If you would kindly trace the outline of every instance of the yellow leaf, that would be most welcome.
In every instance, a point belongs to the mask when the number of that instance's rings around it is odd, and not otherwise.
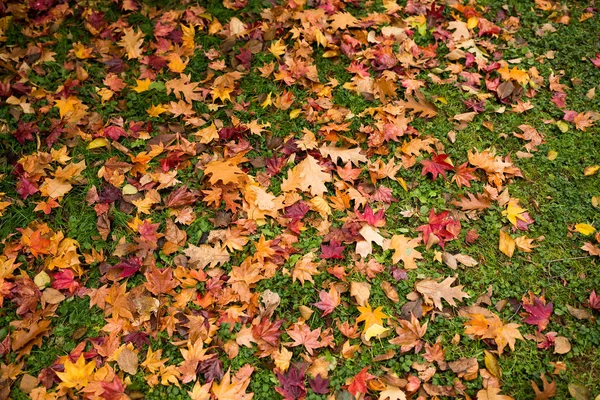
[[[261,107],[264,108],[268,107],[268,106],[273,104],[272,99],[272,92],[270,92],[267,96],[265,100],[261,103]]]
[[[557,121],[556,124],[560,131],[563,133],[567,132],[569,129],[569,128],[568,124],[563,121]]]
[[[80,104],[80,100],[74,96],[70,96],[67,98],[55,99],[55,106],[59,108],[59,112],[61,119],[70,112],[75,112],[75,106]]]
[[[56,199],[62,197],[72,189],[72,185],[68,182],[61,179],[54,178],[52,179],[46,179],[40,188],[40,192],[43,196],[47,196],[51,198]]]
[[[587,236],[595,232],[597,230],[591,225],[583,223],[580,223],[575,225],[575,229],[580,233],[586,236]]]
[[[194,44],[195,36],[195,29],[193,25],[191,25],[188,27],[184,26],[186,25],[181,24],[182,32],[183,32],[182,39],[182,46],[185,48],[192,50],[195,48],[195,42]]]
[[[60,385],[67,388],[82,388],[88,385],[89,378],[91,378],[95,368],[95,362],[93,360],[86,364],[83,354],[81,354],[76,363],[72,363],[67,356],[64,365],[64,372],[56,372],[56,374],[62,382]]]
[[[290,119],[294,119],[298,117],[301,114],[302,110],[303,109],[295,109],[290,112]]]
[[[124,34],[122,38],[118,43],[118,45],[122,46],[127,52],[128,59],[133,59],[141,57],[142,53],[142,49],[141,49],[144,39],[144,34],[141,29],[136,33],[134,32],[133,28],[126,28],[123,30]]]
[[[184,62],[178,54],[174,53],[172,54],[171,54],[169,58],[170,60],[168,64],[169,70],[176,73],[180,73],[184,72],[185,68],[186,68],[189,61],[190,60],[188,60]]]
[[[585,167],[584,171],[584,175],[587,176],[595,175],[600,169],[600,166],[598,165],[593,165],[595,166],[591,166]]]
[[[96,138],[89,143],[87,147],[89,149],[94,149],[108,146],[108,140],[105,138]]]
[[[478,18],[473,16],[468,19],[467,24],[468,29],[473,29],[476,27],[477,27],[479,21]]]
[[[499,364],[495,355],[491,353],[486,350],[484,350],[484,358],[486,369],[493,375],[497,378],[500,379],[502,376],[502,372],[500,368]]]
[[[501,231],[500,232],[499,250],[509,257],[512,257],[513,254],[516,246],[515,240],[506,233],[507,232]]]
[[[167,111],[168,110],[161,105],[153,105],[146,110],[147,114],[151,117],[157,117],[163,113]]]
[[[114,94],[115,93],[111,90],[106,88],[100,88],[102,89],[98,89],[97,92],[100,96],[101,98],[101,102],[104,103],[109,100],[111,99]]]
[[[388,329],[390,328],[385,328],[382,326],[378,324],[373,324],[368,328],[364,331],[364,335],[366,339],[366,340],[370,340],[372,337],[376,337],[390,330]]]
[[[269,51],[278,59],[279,59],[281,55],[285,54],[286,50],[286,46],[284,42],[280,39],[276,42],[272,43],[270,47],[269,46]]]
[[[211,95],[213,98],[213,100],[220,99],[223,103],[227,100],[231,101],[231,97],[230,96],[231,92],[233,92],[234,88],[224,87],[216,87],[211,90]]]
[[[310,201],[312,208],[320,214],[322,218],[327,219],[328,216],[331,215],[331,209],[329,205],[325,199],[321,196],[315,196],[315,197],[310,200]]]
[[[359,306],[357,307],[361,314],[356,320],[356,322],[365,322],[363,332],[365,332],[372,326],[377,324],[378,325],[383,326],[383,320],[389,317],[382,312],[382,306],[378,307],[373,310],[368,302],[365,306]]]
[[[314,34],[315,32],[315,38],[318,44],[322,46],[322,47],[326,47],[328,45],[328,41],[327,39],[319,29],[315,29]]]
[[[293,353],[287,349],[288,348],[282,346],[280,351],[275,352],[274,361],[275,365],[280,371],[284,372],[288,370]]]
[[[548,160],[553,161],[557,158],[558,154],[559,153],[553,150],[550,150],[547,155]]]
[[[136,79],[136,86],[132,89],[138,93],[141,93],[147,91],[152,83],[152,82],[149,78],[145,78],[147,79],[141,80]]]
[[[518,199],[511,199],[509,202],[506,210],[502,211],[502,215],[506,216],[509,221],[515,226],[517,226],[517,219],[523,221],[527,221],[527,219],[521,215],[527,210],[522,208],[518,204]]]

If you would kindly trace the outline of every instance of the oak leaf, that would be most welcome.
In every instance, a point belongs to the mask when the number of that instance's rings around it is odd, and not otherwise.
[[[456,306],[455,299],[461,302],[463,298],[469,298],[470,296],[466,293],[462,291],[463,286],[461,285],[451,287],[452,283],[458,278],[454,277],[449,277],[439,283],[435,280],[427,279],[415,282],[415,286],[416,290],[423,295],[426,301],[432,301],[436,308],[443,310],[442,299],[446,300],[451,306]]]

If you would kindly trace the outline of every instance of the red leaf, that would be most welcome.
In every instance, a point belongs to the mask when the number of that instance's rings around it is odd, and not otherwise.
[[[52,287],[58,290],[65,289],[72,293],[73,293],[80,287],[80,283],[75,280],[75,273],[70,269],[64,269],[59,272],[53,274],[54,280],[52,283]]]
[[[121,127],[117,126],[111,126],[104,128],[104,137],[107,137],[113,140],[117,140],[122,136],[126,137],[127,135],[126,131]]]
[[[23,198],[21,199],[25,199],[31,195],[32,195],[39,191],[39,189],[38,188],[34,186],[34,184],[24,177],[20,177],[20,179],[17,185],[16,192]]]
[[[591,293],[589,298],[587,302],[586,301],[586,306],[590,308],[595,310],[600,311],[600,297],[596,293],[594,289]]]
[[[277,370],[276,374],[281,386],[276,387],[275,390],[284,397],[285,400],[292,400],[305,398],[306,394],[306,389],[304,384],[305,376],[304,372],[294,366],[293,365],[285,375]]]
[[[545,299],[536,297],[538,296],[530,294],[530,299],[524,298],[523,307],[526,312],[530,315],[524,319],[524,322],[533,325],[537,325],[539,332],[543,331],[547,326],[549,322],[550,317],[553,311],[553,304],[550,302],[546,303]]]
[[[252,327],[252,332],[253,336],[256,340],[261,339],[273,346],[279,346],[279,338],[284,331],[279,330],[284,320],[280,320],[273,323],[267,319],[263,319],[259,324]]]
[[[326,378],[321,378],[320,374],[313,379],[309,378],[308,381],[310,386],[314,393],[319,394],[328,394],[330,390],[329,389],[330,380]]]
[[[433,209],[430,212],[428,224],[418,227],[417,230],[423,232],[424,242],[428,244],[430,235],[435,235],[439,240],[439,245],[444,249],[445,242],[456,239],[461,228],[460,222],[451,217],[448,211],[443,211],[438,214],[437,215]]]
[[[432,174],[433,180],[436,180],[438,175],[441,174],[446,179],[446,171],[454,170],[453,166],[445,161],[449,156],[446,154],[434,154],[431,160],[425,160],[421,161],[422,166],[423,164],[422,177],[428,173]]]
[[[326,259],[342,259],[344,258],[343,254],[345,247],[341,245],[337,242],[332,240],[329,245],[321,245],[321,258]]]
[[[366,385],[368,381],[374,379],[375,377],[367,372],[369,367],[365,367],[354,377],[351,383],[348,387],[348,391],[356,398],[358,393],[366,394],[368,390]]]
[[[360,213],[357,209],[355,212],[359,220],[359,221],[363,221],[372,226],[377,227],[381,227],[385,226],[386,222],[384,215],[384,210],[382,209],[375,214],[370,206],[367,204],[363,213]]]
[[[334,287],[332,287],[329,292],[323,291],[319,291],[320,302],[314,303],[314,306],[323,311],[322,316],[325,316],[333,312],[333,311],[340,303],[340,295]]]
[[[462,186],[471,187],[470,181],[476,179],[474,175],[472,174],[475,170],[475,168],[471,168],[467,166],[469,164],[466,162],[456,168],[454,177],[453,175],[452,180],[456,183],[459,188]]]

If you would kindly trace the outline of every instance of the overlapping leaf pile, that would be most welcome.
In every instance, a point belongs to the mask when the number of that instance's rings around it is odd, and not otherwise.
[[[455,135],[481,113],[527,113],[538,91],[548,91],[565,118],[546,124],[585,131],[600,119],[598,112],[566,108],[567,89],[559,75],[542,76],[536,67],[504,59],[502,49],[513,44],[520,18],[508,9],[492,17],[480,6],[410,1],[404,6],[389,0],[375,6],[357,1],[292,1],[267,7],[226,0],[223,5],[234,12],[224,19],[195,4],[162,8],[129,0],[104,4],[37,1],[2,4],[0,22],[4,76],[0,94],[7,107],[5,132],[16,151],[7,155],[15,185],[13,194],[2,194],[0,207],[5,216],[30,206],[38,218],[2,240],[0,263],[0,303],[15,315],[0,346],[3,395],[18,386],[35,399],[76,398],[125,399],[144,388],[177,387],[194,399],[252,399],[249,387],[256,374],[270,373],[270,385],[255,398],[272,398],[275,391],[289,400],[318,395],[389,399],[452,397],[505,399],[498,359],[526,338],[559,355],[570,351],[569,339],[548,331],[554,304],[531,293],[513,305],[459,285],[463,268],[478,268],[478,234],[470,222],[492,212],[503,217],[504,226],[497,232],[500,251],[510,258],[514,252],[531,252],[544,239],[527,236],[536,215],[509,193],[511,182],[523,176],[513,156],[488,148],[454,151]],[[54,332],[58,307],[73,299],[88,301],[90,312],[102,313],[105,324],[78,332],[76,345],[32,377],[28,366],[36,351]],[[447,84],[468,95],[464,113],[452,116],[456,129],[443,138],[429,134],[426,123],[447,103],[443,97],[427,98],[426,89]],[[85,248],[53,217],[71,197],[96,216],[91,246]],[[446,208],[393,208],[399,199],[424,182],[433,182]],[[472,358],[445,359],[445,347],[464,341],[478,341],[486,349],[484,363]],[[530,157],[544,141],[544,134],[524,123],[512,134],[524,142],[518,157]],[[429,337],[426,330],[440,320],[462,317],[464,333],[454,338]],[[536,7],[559,23],[568,23],[568,14],[556,3],[539,0]],[[384,366],[410,352],[423,355],[406,370]],[[554,397],[556,383],[543,377],[543,390],[534,384],[536,400]],[[436,263],[441,274],[426,277],[419,272],[420,263]],[[353,376],[339,375],[337,367],[351,361],[361,370]],[[370,346],[384,343],[388,352],[363,358]],[[522,316],[510,322],[499,315],[506,305]],[[53,68],[59,70],[63,81],[41,84]],[[79,18],[81,30],[60,31],[61,25]],[[365,102],[366,108],[343,101],[344,93]],[[339,75],[318,67],[332,61]],[[537,334],[527,334],[522,324],[537,325]],[[18,44],[11,35],[18,27],[24,40]],[[597,256],[600,252],[591,242],[584,248]],[[273,90],[256,92],[257,81]],[[495,130],[488,118],[480,129]],[[588,307],[599,309],[594,293]],[[557,374],[566,365],[556,358]]]

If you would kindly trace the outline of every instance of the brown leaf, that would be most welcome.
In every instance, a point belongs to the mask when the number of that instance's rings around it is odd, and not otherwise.
[[[572,397],[576,400],[589,400],[590,398],[590,394],[589,390],[585,387],[581,385],[573,383],[569,383],[568,386],[569,393],[570,393]]]
[[[589,310],[576,308],[569,305],[566,305],[568,312],[573,316],[578,319],[587,319],[591,318],[592,315]]]
[[[564,354],[568,353],[571,349],[571,345],[569,341],[566,337],[561,336],[557,336],[555,339],[555,343],[554,352],[556,354]]]
[[[546,378],[544,373],[542,372],[541,377],[543,384],[543,389],[541,392],[535,381],[531,381],[532,386],[535,393],[535,400],[547,400],[552,397],[556,396],[556,382],[555,380],[548,382]]]
[[[468,381],[476,379],[478,375],[478,371],[479,367],[477,358],[462,358],[458,360],[448,363],[449,368],[456,374],[458,375],[458,378],[462,378]]]
[[[137,372],[139,359],[138,361],[138,354],[134,351],[128,348],[129,347],[124,347],[119,354],[117,361],[120,369],[125,372],[131,375],[135,375]]]
[[[381,288],[382,288],[387,297],[395,303],[399,302],[399,296],[396,290],[389,282],[385,281],[384,280],[381,284]]]
[[[452,306],[456,306],[455,300],[462,301],[463,298],[469,298],[470,296],[466,293],[462,291],[462,285],[451,287],[452,283],[456,280],[456,276],[454,277],[448,277],[440,283],[436,281],[429,279],[422,280],[415,283],[416,290],[423,295],[426,301],[433,301],[433,304],[441,311],[443,308],[441,300],[444,299]]]

